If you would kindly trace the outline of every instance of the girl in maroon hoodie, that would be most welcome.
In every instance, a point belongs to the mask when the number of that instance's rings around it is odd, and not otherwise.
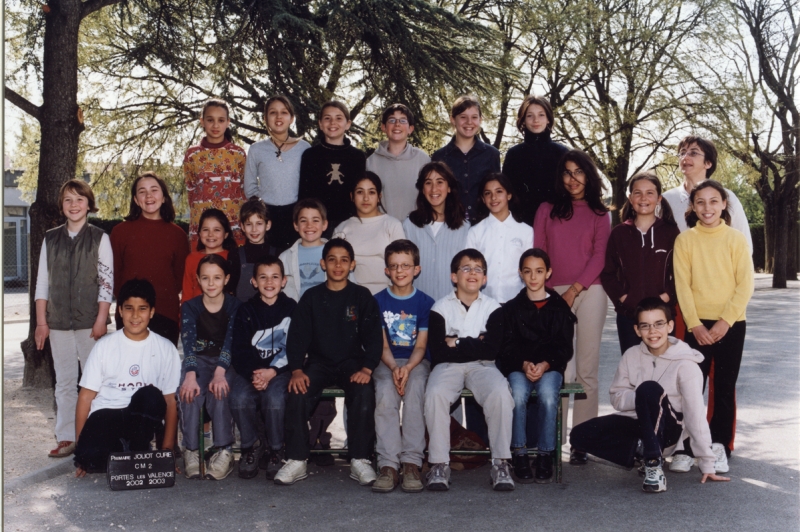
[[[679,231],[668,203],[662,200],[662,191],[660,181],[653,173],[643,171],[629,180],[629,196],[622,210],[622,222],[612,230],[606,250],[605,266],[601,274],[601,281],[604,289],[614,304],[617,315],[616,319],[621,353],[641,342],[635,331],[635,309],[640,301],[646,297],[659,297],[674,308],[677,301],[672,264],[674,243]]]

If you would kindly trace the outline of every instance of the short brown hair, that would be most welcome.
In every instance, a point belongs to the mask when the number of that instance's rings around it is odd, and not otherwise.
[[[554,116],[552,108],[548,100],[541,96],[527,95],[523,100],[518,110],[516,124],[517,129],[522,133],[524,133],[526,128],[525,123],[525,117],[531,104],[541,106],[544,110],[549,123],[546,127],[547,132],[552,130],[554,123]]]
[[[679,142],[678,149],[679,153],[683,149],[687,148],[692,144],[696,144],[704,154],[704,159],[711,162],[711,167],[706,170],[706,178],[710,178],[716,170],[718,157],[717,149],[712,141],[699,136],[690,135],[685,137]]]
[[[451,261],[450,269],[453,274],[457,273],[461,263],[464,258],[477,262],[480,262],[486,276],[488,273],[487,263],[485,257],[479,250],[472,248],[468,248],[458,252]]]
[[[340,101],[336,100],[331,100],[326,102],[321,106],[319,114],[318,121],[320,121],[325,109],[331,107],[335,108],[341,111],[344,115],[347,121],[351,121],[350,112],[346,104]]]
[[[388,261],[391,255],[395,254],[406,253],[412,256],[414,266],[419,266],[420,260],[419,248],[412,241],[405,239],[398,239],[386,246],[384,258],[387,269],[389,265]]]
[[[289,98],[282,94],[276,94],[267,99],[264,108],[264,114],[266,115],[268,111],[271,104],[277,101],[283,103],[289,112],[292,117],[295,117],[295,109]]]
[[[259,216],[266,224],[271,221],[269,210],[265,202],[256,196],[253,196],[242,205],[240,209],[239,216],[240,223],[243,225],[251,216],[255,215]]]
[[[477,97],[470,95],[460,95],[455,101],[451,109],[451,117],[454,118],[460,114],[473,107],[477,107],[480,116],[482,117],[481,105]]]
[[[82,180],[76,179],[71,179],[62,185],[59,191],[58,202],[60,208],[63,204],[65,195],[68,191],[87,198],[90,213],[96,213],[98,210],[96,206],[93,191],[89,184]]]
[[[294,206],[292,215],[293,221],[296,225],[298,222],[300,211],[304,209],[314,209],[319,212],[323,221],[327,221],[327,209],[321,201],[315,198],[307,198],[299,201]]]
[[[404,104],[400,103],[394,103],[385,109],[382,114],[381,119],[381,123],[385,125],[387,121],[395,112],[399,112],[405,115],[407,119],[410,126],[415,126],[415,118],[412,112],[409,107]]]

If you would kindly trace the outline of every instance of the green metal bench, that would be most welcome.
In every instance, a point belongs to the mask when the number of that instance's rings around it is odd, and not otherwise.
[[[557,420],[556,433],[557,437],[555,453],[555,483],[562,483],[562,401],[558,401]],[[568,398],[572,395],[583,394],[584,390],[581,384],[577,383],[565,383],[559,392],[560,398]],[[337,388],[326,388],[322,394],[322,398],[333,398],[344,397],[344,390]],[[469,450],[451,450],[451,454],[474,455],[488,455],[492,452],[489,450],[481,450],[477,451]],[[312,449],[310,453],[321,454],[338,453],[347,452],[347,448],[340,448],[336,449]],[[461,394],[461,398],[473,397],[472,391],[465,388]],[[532,390],[531,396],[536,398],[536,391]],[[535,451],[529,451],[530,454],[535,454]]]

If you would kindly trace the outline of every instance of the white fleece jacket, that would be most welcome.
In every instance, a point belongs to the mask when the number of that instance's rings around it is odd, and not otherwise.
[[[698,364],[703,361],[703,355],[681,340],[669,337],[670,345],[666,352],[659,356],[652,355],[643,342],[625,352],[616,371],[610,390],[611,405],[622,415],[636,418],[635,405],[635,390],[644,381],[656,381],[662,386],[674,410],[683,414],[683,432],[677,445],[664,450],[664,455],[669,456],[676,450],[683,450],[683,440],[689,436],[693,453],[697,459],[700,470],[704,473],[714,473],[715,457],[711,449],[712,444],[703,397],[703,376]]]

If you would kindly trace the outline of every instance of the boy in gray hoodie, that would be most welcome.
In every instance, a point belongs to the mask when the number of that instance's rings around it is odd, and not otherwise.
[[[715,475],[715,456],[711,448],[711,438],[703,401],[703,376],[698,364],[703,360],[703,355],[692,349],[684,342],[669,336],[674,327],[670,306],[657,297],[642,299],[636,310],[636,334],[642,338],[642,343],[627,350],[622,357],[610,389],[611,403],[619,413],[600,417],[584,422],[572,429],[570,440],[572,446],[606,460],[629,468],[633,467],[640,441],[645,469],[644,491],[649,493],[666,492],[666,480],[663,470],[663,458],[682,448],[684,439],[688,436],[702,476],[701,480],[728,481],[729,478]]]

